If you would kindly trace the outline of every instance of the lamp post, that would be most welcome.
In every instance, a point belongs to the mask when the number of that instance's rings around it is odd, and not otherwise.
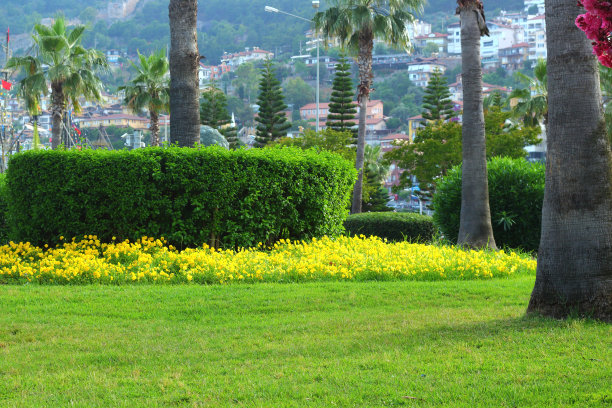
[[[315,34],[316,48],[317,49],[316,66],[316,129],[317,133],[320,129],[320,120],[319,97],[320,92],[319,77],[319,42],[318,35]],[[270,6],[265,6],[264,9],[266,12],[277,13],[285,14],[308,22],[312,23],[312,20],[299,16],[286,12]],[[320,0],[313,0],[312,5],[315,10],[319,9]]]

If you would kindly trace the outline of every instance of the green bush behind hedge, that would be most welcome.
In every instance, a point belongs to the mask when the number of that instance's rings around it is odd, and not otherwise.
[[[431,242],[436,234],[436,229],[431,217],[412,213],[376,212],[349,215],[344,223],[344,227],[349,235],[358,235],[362,234],[367,236],[373,235],[393,241]]]
[[[1,173],[0,174],[0,245],[6,244],[8,241],[8,223],[7,219],[8,199],[8,189],[6,183],[6,175]]]
[[[342,233],[348,200],[356,175],[351,163],[332,153],[308,151],[297,149],[260,149],[229,151],[216,146],[198,149],[178,148],[150,148],[127,151],[31,151],[15,155],[10,162],[7,178],[10,224],[10,238],[16,241],[29,241],[36,244],[57,243],[60,236],[69,237],[95,234],[105,242],[115,238],[135,240],[142,236],[165,237],[172,244],[180,248],[208,243],[220,247],[247,247],[284,238],[301,239]]]
[[[541,225],[541,216],[544,191],[545,165],[538,163],[531,163],[523,159],[514,159],[498,157],[490,160],[487,165],[488,175],[489,199],[494,237],[498,247],[520,248],[530,251],[536,251],[539,245]],[[448,172],[446,176],[437,184],[435,193],[433,197],[434,221],[440,230],[449,241],[456,243],[458,237],[461,206],[461,167],[457,166]]]

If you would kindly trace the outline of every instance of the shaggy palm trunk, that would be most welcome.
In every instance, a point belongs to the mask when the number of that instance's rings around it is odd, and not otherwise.
[[[63,116],[65,109],[65,100],[62,83],[52,83],[51,86],[52,91],[51,100],[52,126],[52,149],[55,150],[59,148],[62,143],[61,137],[62,133]]]
[[[363,170],[365,147],[367,108],[367,103],[369,99],[369,95],[373,76],[372,69],[373,34],[371,30],[362,30],[359,35],[359,48],[358,63],[360,82],[358,89],[359,117],[356,156],[356,169],[358,172],[358,178],[354,186],[353,192],[351,213],[361,213],[362,209]]]
[[[460,8],[461,34],[463,98],[464,104],[462,134],[462,195],[458,244],[474,248],[480,248],[485,247],[496,248],[491,222],[488,188],[482,89],[482,74],[480,54],[480,29],[478,25],[478,11],[472,2]]]
[[[546,21],[548,44],[548,91],[549,104],[545,195],[542,213],[542,229],[535,286],[527,310],[558,318],[574,315],[589,316],[612,322],[612,153],[603,118],[597,64],[588,39],[575,25],[574,21],[580,11],[574,0],[546,0]]]
[[[169,15],[171,42],[169,66],[170,64],[170,109],[171,113],[170,122],[170,137],[173,142],[178,142],[179,146],[193,147],[199,140],[200,131],[199,116],[198,74],[199,54],[197,44],[197,0],[170,0],[169,7]]]
[[[157,112],[156,112],[154,108],[149,108],[150,117],[150,121],[151,139],[150,144],[153,148],[160,145],[159,132],[159,116]]]

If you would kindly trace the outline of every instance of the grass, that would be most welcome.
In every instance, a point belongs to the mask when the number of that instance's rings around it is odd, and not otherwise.
[[[340,282],[214,286],[187,285],[89,286],[0,286],[0,407],[396,407],[608,407],[612,405],[612,326],[589,320],[557,321],[523,315],[534,283],[531,276],[484,281],[392,282]]]

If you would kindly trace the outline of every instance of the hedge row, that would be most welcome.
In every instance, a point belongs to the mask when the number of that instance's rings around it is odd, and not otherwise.
[[[494,237],[498,247],[519,248],[530,251],[537,251],[539,244],[541,229],[541,219],[545,177],[545,166],[540,163],[531,163],[523,159],[514,159],[497,157],[490,160],[487,165],[488,175],[489,200]],[[449,241],[456,243],[458,236],[461,206],[461,167],[457,166],[450,170],[447,174],[438,184],[433,198],[434,214],[434,220],[439,229]]]
[[[180,248],[208,243],[223,248],[247,247],[284,238],[301,239],[342,233],[348,200],[356,175],[352,164],[333,153],[283,149],[260,149],[229,151],[215,146],[201,149],[157,148],[127,151],[33,151],[17,154],[11,159],[7,175],[10,239],[17,241],[28,241],[39,245],[57,243],[60,238],[94,234],[104,241],[128,239],[133,240],[143,236],[165,237],[170,243]]]
[[[375,236],[392,241],[431,242],[436,234],[436,229],[431,217],[421,215],[413,213],[374,212],[370,213],[353,214],[349,216],[344,223],[345,229],[349,235],[356,235]]]

